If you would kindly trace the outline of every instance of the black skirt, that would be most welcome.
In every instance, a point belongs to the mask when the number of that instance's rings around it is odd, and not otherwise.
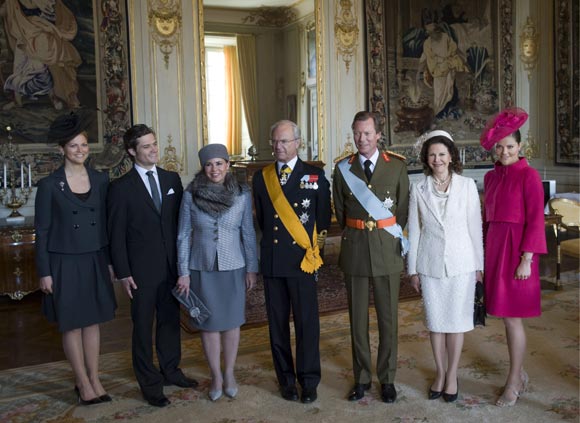
[[[114,318],[116,303],[113,285],[110,279],[105,251],[100,251],[83,254],[62,254],[50,253],[50,261],[51,273],[53,281],[52,294],[44,294],[42,304],[42,311],[50,322],[57,322],[60,333],[108,321]]]

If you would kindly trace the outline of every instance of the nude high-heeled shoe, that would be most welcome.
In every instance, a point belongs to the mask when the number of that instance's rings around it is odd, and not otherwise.
[[[514,406],[517,401],[522,395],[522,394],[528,390],[529,381],[529,377],[526,371],[522,369],[520,374],[521,380],[521,388],[519,391],[515,389],[511,386],[505,386],[504,391],[498,400],[497,399],[496,405],[500,407],[510,407]],[[511,390],[516,397],[514,400],[507,400],[505,394],[506,392]]]
[[[521,394],[521,391],[518,391],[511,386],[505,386],[504,391],[500,397],[496,402],[496,406],[501,407],[511,407],[515,405]],[[515,399],[511,400],[506,399],[506,393],[511,391],[515,396]]]
[[[222,390],[220,389],[216,390],[211,390],[208,392],[208,396],[211,401],[214,402],[221,398],[222,394]]]
[[[238,386],[233,386],[235,387],[224,387],[224,392],[226,396],[233,399],[234,398],[235,398],[238,393]]]

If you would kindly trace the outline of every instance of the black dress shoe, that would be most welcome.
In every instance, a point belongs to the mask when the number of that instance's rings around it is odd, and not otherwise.
[[[363,398],[364,396],[364,392],[370,389],[371,387],[371,383],[362,384],[360,383],[355,383],[355,384],[347,397],[348,401],[357,401]]]
[[[170,404],[170,402],[167,397],[163,396],[159,397],[149,398],[147,399],[148,403],[152,406],[159,407],[164,407]]]
[[[397,397],[397,393],[394,384],[390,383],[392,384],[381,384],[381,397],[384,403],[394,403]]]
[[[198,386],[198,382],[195,379],[186,377],[186,376],[182,374],[172,379],[165,379],[164,384],[165,386],[174,385],[184,388],[195,388]]]
[[[281,394],[282,398],[283,398],[288,401],[297,401],[298,399],[298,393],[296,388],[293,384],[288,386],[281,386],[280,389]]]
[[[88,400],[85,400],[81,397],[79,388],[76,385],[74,389],[77,395],[79,404],[85,406],[98,404],[102,403],[102,401],[100,397],[96,397],[92,399]]]
[[[105,393],[98,398],[102,401],[100,402],[111,402],[112,400],[111,396],[110,395]]]
[[[317,400],[317,392],[316,388],[304,388],[302,391],[301,398],[301,402],[305,404],[311,403]]]

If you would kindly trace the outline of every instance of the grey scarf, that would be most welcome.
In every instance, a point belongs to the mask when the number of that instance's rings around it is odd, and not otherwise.
[[[233,205],[236,196],[241,193],[242,188],[233,175],[229,173],[226,176],[223,184],[216,184],[210,181],[202,169],[194,178],[187,188],[192,195],[193,203],[204,212],[215,217],[228,210]]]

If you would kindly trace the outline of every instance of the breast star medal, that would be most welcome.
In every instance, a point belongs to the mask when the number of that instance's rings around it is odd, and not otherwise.
[[[304,199],[301,204],[303,206],[301,207],[305,209],[309,208],[311,201],[310,199]]]
[[[383,202],[383,206],[385,209],[389,209],[393,206],[394,202],[393,201],[390,197],[386,197],[384,201]]]
[[[300,215],[299,219],[300,221],[303,225],[307,223],[309,219],[309,214],[305,212],[304,212]]]

